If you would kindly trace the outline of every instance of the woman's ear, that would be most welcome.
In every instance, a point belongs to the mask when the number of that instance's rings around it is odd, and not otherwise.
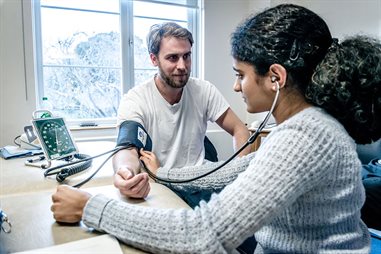
[[[278,83],[279,85],[279,89],[283,88],[286,84],[287,76],[287,72],[285,68],[282,65],[278,64],[272,64],[269,69],[269,76],[272,83]],[[272,90],[276,91],[277,89],[276,84],[274,84]]]

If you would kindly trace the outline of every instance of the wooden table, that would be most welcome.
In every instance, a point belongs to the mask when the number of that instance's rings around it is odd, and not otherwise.
[[[56,180],[54,176],[44,178],[43,174],[44,170],[39,168],[24,165],[26,158],[8,160],[0,159],[0,208],[4,210],[8,216],[12,224],[12,230],[10,234],[0,233],[0,253],[16,252],[42,248],[88,238],[100,235],[101,233],[95,232],[88,228],[82,223],[75,225],[56,224],[49,207],[52,205],[51,196],[56,190],[56,186],[60,184]],[[97,193],[101,193],[110,197],[139,205],[166,208],[190,208],[185,202],[169,189],[163,185],[151,182],[151,190],[149,195],[144,199],[129,199],[121,196],[118,191],[112,184],[112,177],[114,173],[112,167],[110,160],[89,183],[87,183],[81,187],[93,194]],[[115,147],[115,142],[97,141],[93,142],[78,142],[79,152],[84,154],[95,155],[100,154]],[[66,183],[70,185],[77,183],[86,178],[102,163],[106,156],[95,159],[91,168],[77,175],[69,177]],[[124,244],[120,244],[124,253],[143,253],[142,251],[135,249]]]
[[[44,177],[44,169],[23,165],[28,158],[22,158],[5,160],[0,157],[0,195],[14,194],[35,191],[41,191],[49,189],[53,189],[60,184],[56,180],[55,175]],[[114,142],[104,141],[94,141],[90,142],[79,142],[77,143],[80,153],[93,156],[105,152],[114,148],[115,144]],[[90,187],[108,185],[113,183],[112,177],[114,173],[112,167],[111,158],[91,181],[87,183],[82,187]],[[93,172],[94,172],[107,156],[103,156],[93,160],[93,165],[88,169],[80,173],[67,178],[65,182],[66,184],[73,185],[88,177]]]
[[[55,190],[44,191],[25,193],[19,193],[11,195],[0,196],[1,205],[2,209],[6,212],[12,224],[12,230],[10,234],[0,233],[0,240],[2,251],[6,253],[23,251],[47,247],[97,236],[101,234],[88,228],[82,223],[71,225],[60,224],[55,222],[49,207],[52,205],[51,196]],[[117,189],[112,185],[83,189],[93,194],[99,193],[137,205],[165,208],[190,208],[187,204],[168,188],[163,185],[156,183],[151,183],[151,190],[149,195],[144,199],[129,199],[121,197]],[[144,253],[141,251],[133,248],[122,243],[119,243],[124,253]]]

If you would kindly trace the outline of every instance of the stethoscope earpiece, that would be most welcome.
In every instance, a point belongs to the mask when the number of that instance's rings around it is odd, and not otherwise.
[[[271,77],[271,82],[275,83],[273,86],[273,90],[277,92],[279,91],[280,87],[279,82],[278,82],[276,77],[274,76]]]

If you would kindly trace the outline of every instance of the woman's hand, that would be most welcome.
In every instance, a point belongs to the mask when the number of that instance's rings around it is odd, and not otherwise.
[[[83,210],[87,202],[90,198],[91,194],[73,187],[66,185],[58,185],[56,193],[52,194],[52,199],[53,203],[51,207],[53,214],[54,219],[58,222],[73,223],[79,222],[82,218]]]
[[[147,168],[153,173],[156,175],[157,171],[157,170],[160,166],[160,163],[155,154],[152,152],[141,149],[140,151],[141,157],[140,155],[140,160],[142,160]]]

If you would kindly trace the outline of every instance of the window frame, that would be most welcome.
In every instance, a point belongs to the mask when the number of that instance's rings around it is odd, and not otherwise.
[[[174,2],[178,0],[119,0],[119,13],[112,13],[108,11],[100,11],[86,10],[89,12],[110,13],[119,15],[119,20],[121,43],[121,90],[121,95],[125,94],[130,89],[134,87],[135,72],[134,57],[134,18],[137,17],[155,19],[153,16],[134,16],[133,9],[134,2],[141,2],[159,4],[163,4],[188,8],[188,20],[187,18],[188,28],[192,34],[195,42],[192,48],[192,71],[191,75],[194,77],[200,77],[202,65],[200,64],[201,60],[201,44],[200,40],[201,34],[202,10],[202,0],[185,0],[186,4]],[[42,99],[45,95],[43,72],[44,65],[43,64],[42,36],[41,23],[41,4],[40,0],[32,1],[34,46],[34,63],[36,86],[36,107],[40,108],[42,104]],[[65,119],[69,126],[78,126],[82,123],[87,122],[95,123],[98,126],[115,126],[116,122],[116,117],[108,117],[104,118],[78,119]],[[156,18],[159,21],[178,21],[172,19]],[[61,8],[64,9],[71,9],[69,8]]]

